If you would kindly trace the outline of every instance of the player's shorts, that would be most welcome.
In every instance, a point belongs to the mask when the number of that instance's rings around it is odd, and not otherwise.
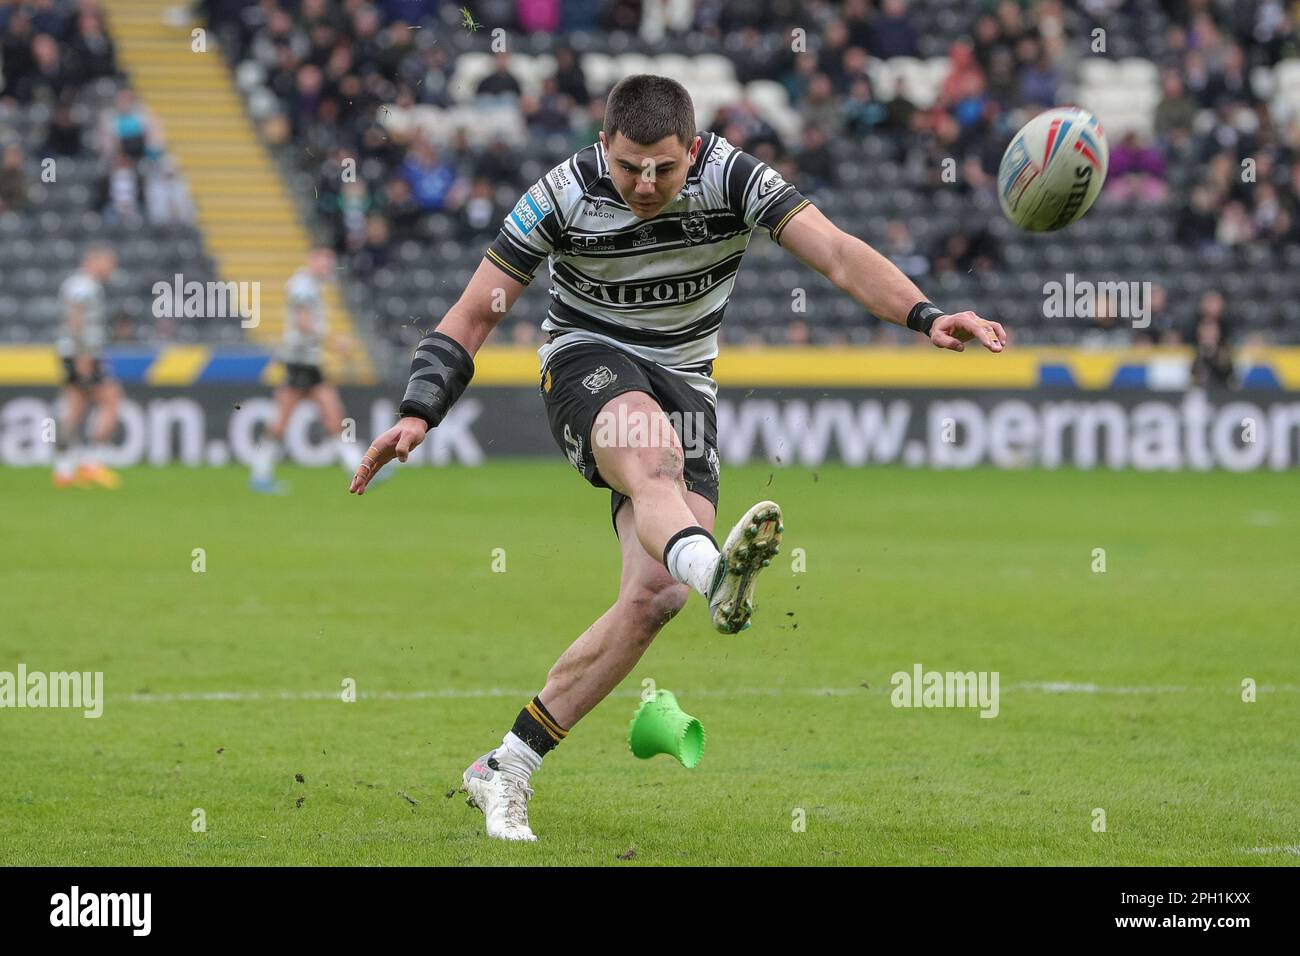
[[[709,398],[661,367],[609,346],[585,343],[568,347],[552,356],[543,371],[539,389],[544,401],[553,437],[572,465],[595,487],[610,488],[598,470],[591,448],[598,413],[614,396],[631,391],[646,392],[655,398],[677,433],[684,452],[684,480],[687,490],[700,494],[717,507],[719,494],[720,465],[717,447],[716,408]],[[654,425],[609,419],[599,424],[607,433],[601,440],[636,440],[637,424],[648,440],[655,440]],[[617,535],[616,513],[628,497],[611,489],[611,515]]]
[[[296,363],[285,363],[286,377],[286,385],[292,389],[307,391],[324,382],[324,378],[319,366],[315,365]]]
[[[62,359],[64,374],[64,384],[80,388],[86,388],[96,386],[111,379],[111,372],[105,360],[97,358],[91,360],[91,372],[84,377],[78,373],[75,360],[69,356]]]

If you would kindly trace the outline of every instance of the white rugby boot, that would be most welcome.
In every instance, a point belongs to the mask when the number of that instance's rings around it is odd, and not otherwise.
[[[708,600],[714,628],[724,633],[736,633],[749,627],[753,609],[753,589],[758,572],[769,565],[772,557],[779,553],[779,546],[783,530],[780,507],[772,501],[762,501],[751,507],[728,535],[721,549]]]
[[[492,751],[477,759],[463,774],[461,791],[468,794],[466,803],[481,810],[485,816],[487,836],[491,838],[516,841],[537,841],[528,823],[527,804],[535,792],[518,777],[502,771]]]

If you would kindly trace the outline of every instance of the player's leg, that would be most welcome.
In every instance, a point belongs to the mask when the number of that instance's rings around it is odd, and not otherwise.
[[[287,384],[278,387],[273,394],[277,407],[275,418],[267,426],[251,460],[251,486],[253,490],[265,493],[281,493],[284,489],[275,480],[275,468],[283,453],[282,448],[283,436],[295,408],[307,396],[305,391]]]
[[[671,577],[660,559],[646,550],[635,531],[638,522],[635,512],[644,505],[630,499],[619,509],[616,520],[622,551],[622,571],[618,597],[614,604],[567,649],[550,671],[540,698],[554,719],[567,731],[597,704],[627,676],[658,633],[686,603],[690,588]],[[715,507],[706,497],[687,491],[684,498],[692,523],[711,531],[715,520]]]
[[[670,539],[682,529],[697,526],[695,519],[685,500],[684,453],[680,440],[656,398],[646,392],[632,391],[615,396],[603,406],[593,425],[591,446],[598,471],[609,486],[636,502],[634,531],[643,548],[652,555],[662,555]]]
[[[615,516],[622,552],[622,568],[618,598],[564,653],[549,672],[544,689],[522,709],[499,747],[477,759],[463,774],[462,786],[470,803],[484,811],[488,835],[500,839],[535,840],[528,822],[527,803],[533,793],[528,783],[544,757],[566,736],[569,730],[628,675],[660,630],[685,605],[689,589],[669,575],[660,560],[646,551],[636,533],[635,502],[626,500]],[[693,522],[711,530],[716,509],[703,495],[687,492],[684,499]]]
[[[334,437],[337,452],[340,462],[349,473],[355,472],[361,463],[363,451],[355,440],[347,441],[343,433],[344,408],[340,395],[333,384],[321,381],[310,390],[309,395],[319,409],[322,425],[326,432]]]
[[[593,428],[592,450],[600,474],[611,487],[634,501],[637,536],[648,553],[659,556],[671,577],[692,587],[708,601],[714,628],[730,634],[749,627],[756,576],[778,551],[782,528],[780,508],[771,500],[755,504],[732,529],[720,550],[710,530],[696,523],[682,501],[687,482],[717,485],[716,428],[712,407],[689,387],[658,375],[655,386],[680,419],[682,429],[690,414],[705,418],[703,444],[693,443],[692,451],[711,456],[712,464],[693,456],[688,470],[681,439],[655,397],[639,392],[624,393],[610,400],[600,414],[613,414],[615,422],[644,423],[640,430],[614,431],[628,440],[598,442],[599,426]]]
[[[81,441],[81,428],[88,406],[88,398],[83,388],[76,384],[66,384],[61,391],[61,413],[55,435],[54,484],[58,487],[70,487],[81,483],[77,475]]]
[[[101,362],[96,362],[89,393],[91,403],[94,407],[93,430],[78,473],[85,479],[106,488],[114,489],[120,486],[121,477],[103,464],[106,447],[117,428],[123,394],[120,384],[114,378],[107,376]]]

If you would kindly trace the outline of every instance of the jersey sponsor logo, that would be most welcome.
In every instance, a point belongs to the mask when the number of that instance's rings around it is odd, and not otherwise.
[[[580,437],[574,437],[569,425],[565,424],[563,434],[566,450],[566,456],[573,466],[580,474],[583,470],[583,448],[584,440]]]
[[[614,308],[679,305],[694,301],[713,291],[716,286],[734,277],[739,267],[743,253],[737,253],[715,264],[706,270],[666,277],[627,282],[599,282],[562,264],[553,271],[553,278],[562,292],[575,291],[588,298]]]
[[[582,383],[593,395],[617,380],[617,375],[605,366],[601,366],[582,379]]]
[[[715,164],[720,163],[735,149],[729,142],[721,141],[712,149],[706,161],[706,164]]]
[[[656,241],[653,225],[647,223],[638,229],[634,234],[633,246],[637,247],[652,244]]]
[[[684,237],[688,243],[694,244],[704,241],[708,235],[707,222],[702,212],[695,211],[685,216],[681,221]]]
[[[766,197],[779,188],[785,186],[786,182],[777,170],[769,170],[759,187],[758,194],[759,198]]]
[[[540,185],[534,184],[521,198],[512,211],[511,217],[522,233],[526,235],[530,233],[542,219],[553,210],[545,191]]]
[[[555,187],[557,191],[563,191],[571,186],[572,182],[563,165],[552,170],[548,175],[551,182]]]
[[[612,238],[600,235],[573,235],[568,237],[571,245],[576,252],[610,251],[616,248]]]
[[[607,219],[615,219],[613,211],[603,208],[612,201],[601,197],[594,197],[586,200],[586,207],[582,215],[586,216]]]

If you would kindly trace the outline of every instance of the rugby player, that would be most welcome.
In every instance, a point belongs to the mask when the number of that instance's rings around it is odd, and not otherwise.
[[[103,465],[104,446],[111,439],[118,422],[122,390],[103,354],[108,337],[106,299],[103,284],[116,269],[116,254],[108,245],[93,245],[85,252],[80,267],[62,283],[59,294],[62,307],[62,325],[56,348],[63,364],[64,382],[61,392],[62,416],[55,433],[54,486],[62,488],[95,484],[111,490],[120,486],[120,476]],[[97,409],[89,445],[81,446],[82,424],[91,407]]]
[[[531,775],[574,725],[626,677],[660,629],[682,608],[692,588],[706,599],[715,629],[732,634],[749,626],[755,577],[777,551],[782,529],[780,508],[762,501],[747,510],[719,548],[712,534],[719,484],[713,368],[719,327],[743,252],[757,227],[873,314],[926,335],[936,347],[961,351],[971,339],[998,353],[1007,343],[1003,328],[970,312],[946,314],[880,253],[836,227],[773,169],[712,133],[696,133],[693,104],[683,86],[665,77],[635,74],[611,90],[599,140],[554,168],[526,192],[509,216],[459,300],[417,348],[399,422],[372,443],[349,487],[357,495],[388,461],[405,459],[463,393],[474,372],[473,357],[546,259],[552,281],[538,384],[554,438],[571,463],[594,486],[611,488],[611,512],[623,559],[619,593],[613,605],[564,652],[497,748],[480,757],[461,775],[468,802],[484,813],[489,837],[533,841],[527,813]],[[703,420],[700,454],[688,454],[682,440],[651,441],[645,435],[685,436],[681,422]],[[609,421],[674,421],[668,429],[606,429]]]
[[[285,368],[285,382],[276,389],[277,412],[275,420],[268,426],[252,459],[251,486],[255,492],[275,494],[287,490],[274,476],[275,465],[283,453],[283,437],[294,409],[304,400],[313,401],[318,407],[323,428],[335,438],[339,458],[345,469],[353,472],[360,464],[360,454],[355,442],[347,441],[343,435],[344,408],[336,387],[324,379],[321,367],[323,351],[328,332],[322,286],[333,276],[335,255],[329,248],[316,248],[309,253],[306,265],[292,276],[286,286],[286,313],[280,358]],[[348,346],[345,340],[338,339],[335,344],[341,348]]]

